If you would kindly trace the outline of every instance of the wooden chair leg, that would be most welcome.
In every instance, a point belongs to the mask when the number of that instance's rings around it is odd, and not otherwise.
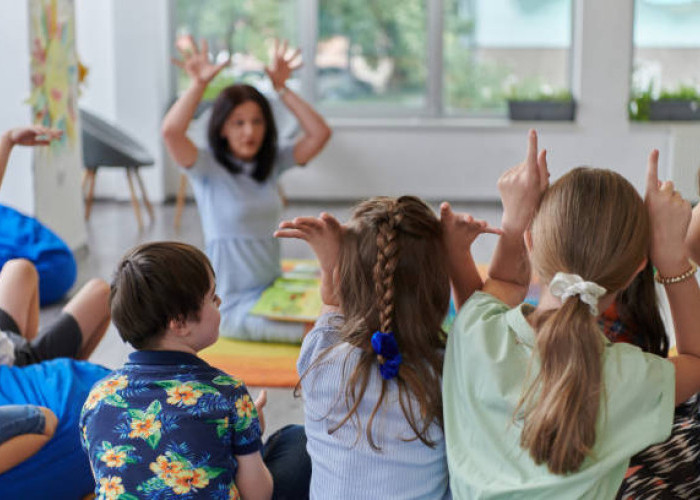
[[[95,182],[97,169],[92,170],[86,170],[83,183],[84,186],[87,181],[88,191],[85,197],[85,221],[89,220],[90,215],[93,202]]]
[[[278,191],[282,204],[283,207],[286,208],[288,207],[289,203],[284,190],[281,184],[278,184],[277,187]]]
[[[139,168],[135,168],[134,171],[141,192],[142,198],[148,212],[151,222],[155,221],[154,220],[154,211],[152,206],[148,198],[146,190],[138,169]]]
[[[132,168],[126,168],[127,179],[130,191],[132,205],[135,213],[138,225],[139,231],[143,230],[143,223],[140,211],[139,203],[135,193],[133,181],[132,176]]]
[[[181,220],[185,202],[187,185],[187,178],[185,174],[181,174],[179,186],[176,199],[176,209],[174,217],[174,225],[175,229],[180,229]]]

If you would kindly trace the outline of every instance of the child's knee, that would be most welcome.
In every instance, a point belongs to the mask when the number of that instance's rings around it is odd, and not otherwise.
[[[16,259],[12,259],[6,262],[3,266],[1,272],[3,276],[11,275],[25,283],[38,283],[39,276],[35,266],[31,261],[21,258]]]
[[[90,295],[93,299],[108,306],[110,294],[110,288],[109,284],[105,281],[98,278],[94,278],[87,282],[84,288]]]
[[[53,411],[45,407],[39,407],[45,418],[45,424],[43,434],[48,437],[51,438],[54,434],[56,430],[58,422],[57,416],[55,415]]]

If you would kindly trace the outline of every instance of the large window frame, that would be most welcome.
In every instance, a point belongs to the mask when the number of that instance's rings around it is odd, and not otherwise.
[[[317,98],[317,73],[315,64],[319,31],[319,0],[297,0],[297,6],[299,46],[305,63],[297,73],[300,81],[300,93],[304,98],[315,106],[325,115],[334,119],[358,119],[378,122],[409,117],[421,120],[507,119],[505,114],[486,113],[468,109],[454,110],[447,110],[445,105],[444,64],[444,0],[423,0],[426,4],[426,37],[427,43],[425,64],[427,72],[424,105],[419,108],[408,108],[393,104],[376,104],[369,109],[353,106],[350,101],[347,106],[324,107]],[[569,91],[574,92],[574,79],[575,35],[574,30],[577,0],[572,0],[571,12],[572,34],[568,50],[567,85]],[[173,37],[176,28],[173,23]],[[173,11],[171,18],[176,19]]]

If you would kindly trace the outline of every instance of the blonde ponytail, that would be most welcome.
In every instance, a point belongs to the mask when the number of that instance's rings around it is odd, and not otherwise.
[[[539,325],[535,350],[541,365],[534,381],[522,397],[518,407],[523,413],[524,426],[521,435],[521,446],[529,451],[536,464],[546,463],[551,473],[562,474],[577,471],[595,443],[595,430],[601,391],[601,358],[603,341],[596,319],[591,313],[588,305],[574,297],[569,299]]]

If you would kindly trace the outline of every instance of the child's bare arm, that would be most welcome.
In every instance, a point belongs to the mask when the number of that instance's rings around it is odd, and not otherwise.
[[[530,265],[524,240],[524,236],[539,206],[540,201],[550,182],[545,150],[538,151],[537,133],[531,129],[529,133],[527,154],[525,161],[504,173],[498,181],[498,185],[503,204],[502,235],[494,253],[489,270],[489,277],[483,289],[510,305],[515,306],[525,298],[530,281]]]
[[[453,298],[455,302],[455,307],[459,309],[473,292],[482,288],[483,283],[471,254],[471,245],[478,236],[483,233],[501,234],[500,229],[491,227],[485,221],[475,220],[468,214],[453,212],[449,203],[443,202],[440,208],[440,219],[443,231],[443,237]]]
[[[12,149],[15,145],[34,146],[48,145],[51,141],[61,138],[62,131],[54,129],[50,129],[42,126],[34,125],[10,129],[0,136],[0,184],[1,186]]]
[[[269,471],[264,463],[260,451],[245,455],[236,455],[236,459],[238,463],[238,467],[235,479],[236,485],[243,500],[268,500],[272,497],[273,489],[273,480]]]
[[[324,212],[318,217],[298,217],[291,221],[283,221],[273,236],[280,238],[295,238],[304,240],[308,243],[318,258],[321,269],[321,296],[323,303],[329,306],[339,306],[336,280],[338,260],[343,229],[340,223],[331,215]]]
[[[691,269],[685,244],[692,213],[690,205],[674,188],[673,183],[668,181],[661,183],[658,178],[658,151],[655,150],[650,154],[645,202],[649,211],[652,231],[650,255],[653,263],[661,277],[670,277],[679,276]],[[700,318],[698,314],[700,307],[700,288],[693,275],[688,278],[679,282],[665,285],[676,335],[676,344],[679,356],[671,359],[676,369],[675,401],[678,405],[700,390]]]
[[[44,434],[24,434],[16,436],[0,444],[0,474],[5,472],[20,464],[34,455],[53,437],[58,423],[57,418],[51,410],[43,407],[39,407],[45,418]]]
[[[686,250],[691,259],[696,263],[700,262],[700,204],[697,204],[692,211],[692,215],[685,241]]]

